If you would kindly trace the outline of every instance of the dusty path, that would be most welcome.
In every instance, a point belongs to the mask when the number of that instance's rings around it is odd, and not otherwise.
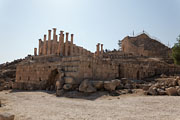
[[[155,97],[151,96],[145,96],[129,95],[117,97],[103,96],[97,99],[93,100],[77,99],[61,97],[57,98],[55,95],[42,92],[19,92],[9,93],[9,91],[0,92],[0,98],[4,106],[0,108],[0,112],[6,111],[12,113],[16,115],[16,120],[180,120],[180,97],[159,96]]]

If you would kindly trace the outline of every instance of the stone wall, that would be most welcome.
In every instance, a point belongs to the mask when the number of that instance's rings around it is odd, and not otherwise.
[[[118,71],[117,66],[110,61],[106,60],[103,60],[89,56],[85,56],[81,55],[81,56],[62,57],[56,56],[34,56],[31,60],[27,60],[23,62],[17,66],[16,77],[16,83],[14,87],[14,88],[25,89],[45,89],[50,86],[55,84],[56,79],[60,79],[56,77],[63,72],[65,78],[66,77],[71,77],[78,84],[85,79],[94,80],[108,80],[115,79],[118,75],[117,76]],[[54,72],[58,72],[56,73],[54,75]]]
[[[123,52],[128,53],[132,53],[134,55],[144,56],[153,57],[165,57],[165,58],[169,57],[170,53],[171,53],[171,49],[166,46],[158,41],[150,38],[149,36],[143,33],[143,34],[140,35],[135,37],[129,37],[129,36],[124,38],[122,41],[122,48]]]

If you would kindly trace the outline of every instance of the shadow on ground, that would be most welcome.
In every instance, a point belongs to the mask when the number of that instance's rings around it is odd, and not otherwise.
[[[84,93],[77,91],[67,91],[63,94],[65,95],[59,96],[56,98],[67,97],[65,98],[80,99],[91,100],[95,100],[100,97],[105,95],[109,95],[109,92],[105,91],[100,91],[93,93]],[[50,91],[40,90],[32,91],[18,90],[11,90],[10,93],[21,92],[43,92],[54,95],[55,96],[56,96],[56,92],[54,91]]]

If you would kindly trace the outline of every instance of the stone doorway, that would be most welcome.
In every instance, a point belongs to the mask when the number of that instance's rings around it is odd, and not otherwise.
[[[55,70],[52,70],[49,76],[47,81],[46,88],[48,90],[55,90],[55,88],[56,78],[58,74],[58,70],[57,69],[53,69]]]

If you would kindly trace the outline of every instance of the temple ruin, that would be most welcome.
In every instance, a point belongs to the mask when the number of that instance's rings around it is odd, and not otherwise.
[[[14,88],[21,89],[33,90],[38,89],[45,89],[49,88],[54,89],[57,80],[64,79],[66,84],[73,84],[73,86],[79,85],[82,81],[87,79],[91,81],[107,81],[112,80],[117,78],[119,79],[124,78],[141,80],[147,78],[162,74],[171,74],[180,73],[180,68],[172,63],[168,55],[171,50],[167,47],[158,43],[145,34],[140,35],[135,37],[125,37],[122,43],[122,51],[113,51],[105,52],[103,49],[103,44],[98,43],[96,46],[96,52],[94,53],[80,46],[74,45],[74,35],[72,34],[69,42],[69,33],[65,33],[61,30],[59,35],[56,34],[56,28],[53,28],[53,40],[51,37],[51,30],[48,30],[48,36],[44,34],[44,39],[39,39],[39,48],[34,48],[34,56],[28,57],[17,66],[16,75],[16,80]],[[162,50],[158,52],[155,47]],[[148,45],[147,44],[151,43],[151,46]],[[147,46],[150,47],[146,50]]]

